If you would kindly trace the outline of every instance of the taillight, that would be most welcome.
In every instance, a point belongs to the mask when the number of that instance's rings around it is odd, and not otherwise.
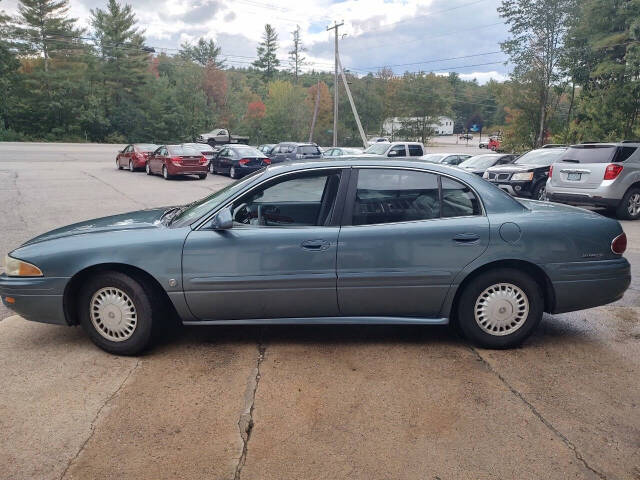
[[[262,161],[263,164],[269,165],[271,164],[271,160],[268,158],[263,158]]]
[[[248,159],[244,158],[246,159],[241,159],[237,162],[241,165],[245,165],[249,163],[250,161],[250,159]]]
[[[552,178],[553,170],[553,164],[552,166],[551,164],[550,169],[548,173],[548,178]]]
[[[616,237],[615,237],[611,243],[611,249],[613,253],[621,255],[625,252],[627,245],[627,238],[624,232]]]
[[[616,178],[622,172],[623,168],[623,166],[618,164],[610,164],[605,168],[604,180],[612,180]]]
[[[181,165],[182,163],[182,158],[178,156],[174,157],[171,157],[170,159],[174,164]]]
[[[200,165],[206,165],[208,161],[206,157],[204,156],[203,155],[200,159]]]

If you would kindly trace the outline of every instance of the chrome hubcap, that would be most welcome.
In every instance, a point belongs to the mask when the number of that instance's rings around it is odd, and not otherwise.
[[[484,290],[479,296],[476,302],[474,310],[474,317],[479,327],[485,332],[495,336],[502,336],[510,334],[517,330],[524,324],[529,312],[529,306],[528,299],[524,291],[515,285],[508,283],[500,283],[491,286]]]
[[[635,193],[629,198],[628,207],[628,211],[630,215],[635,216],[639,215],[640,213],[640,193]]]
[[[137,325],[137,312],[134,304],[127,294],[118,288],[114,287],[106,287],[97,291],[93,296],[90,303],[90,315],[92,323],[95,328],[100,335],[110,341],[119,342],[129,339],[133,334]]]
[[[539,193],[538,198],[538,200],[545,200],[546,196],[546,187],[542,187],[542,188]]]
[[[163,167],[163,177],[166,179],[168,177],[168,173],[166,167]]]
[[[231,177],[235,177],[235,168],[232,166],[230,170],[230,175]]]

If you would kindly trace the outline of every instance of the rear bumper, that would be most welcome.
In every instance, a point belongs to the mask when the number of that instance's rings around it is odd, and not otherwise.
[[[52,278],[41,277],[35,278],[19,278],[9,277],[5,274],[0,274],[0,298],[6,307],[29,320],[46,323],[68,325],[64,311],[63,300],[64,289],[69,278],[56,277]]]
[[[593,194],[573,192],[564,192],[550,191],[547,188],[546,196],[549,201],[561,203],[578,206],[590,206],[615,207],[619,204],[621,199],[617,198],[608,198]]]
[[[552,282],[555,296],[555,300],[552,313],[561,313],[585,309],[603,305],[619,300],[624,294],[630,284],[631,279],[630,266],[626,258],[621,259],[550,264],[544,266]]]
[[[168,173],[173,176],[186,175],[191,175],[208,174],[208,163],[204,165],[184,166],[176,166],[172,163],[168,163],[167,168]]]

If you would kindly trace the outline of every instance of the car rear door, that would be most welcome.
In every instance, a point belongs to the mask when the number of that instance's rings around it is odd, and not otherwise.
[[[477,197],[469,187],[454,179],[421,170],[364,168],[352,172],[344,213],[343,224],[338,241],[337,273],[338,279],[338,301],[341,314],[349,316],[407,316],[437,318],[452,281],[461,270],[485,251],[489,241],[489,222]]]
[[[589,144],[572,146],[565,151],[559,162],[554,164],[553,174],[551,180],[551,186],[556,187],[566,188],[595,189],[603,182],[607,166],[611,163],[621,163],[636,151],[636,147],[617,147],[613,145]]]
[[[265,182],[232,202],[234,225],[230,230],[216,231],[205,228],[195,230],[188,235],[183,250],[183,280],[186,300],[192,313],[201,320],[236,320],[245,319],[337,316],[338,312],[336,285],[336,257],[340,208],[335,205],[344,195],[349,169],[334,168],[285,174]]]

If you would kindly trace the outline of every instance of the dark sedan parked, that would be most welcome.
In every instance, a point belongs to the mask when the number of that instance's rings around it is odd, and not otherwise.
[[[163,145],[154,151],[148,158],[146,162],[145,168],[147,175],[160,174],[168,180],[176,176],[196,175],[201,179],[207,178],[209,160],[199,151],[189,146],[177,145]]]
[[[150,344],[158,328],[173,315],[190,325],[303,324],[406,324],[441,325],[453,322],[468,339],[484,347],[503,348],[519,345],[535,330],[544,312],[559,313],[602,305],[620,299],[630,283],[630,265],[623,257],[627,239],[618,221],[585,210],[552,203],[516,199],[475,175],[453,167],[409,160],[354,158],[344,160],[288,163],[265,168],[203,199],[181,207],[151,209],[90,220],[42,234],[9,253],[5,261],[5,273],[0,274],[0,297],[6,306],[29,320],[65,325],[81,324],[95,344],[116,354],[138,354]]]
[[[116,165],[118,169],[121,169],[126,166],[132,172],[136,170],[145,168],[146,160],[149,154],[156,150],[158,146],[154,144],[129,144],[120,152],[119,152],[116,158]]]
[[[459,164],[458,167],[477,175],[482,176],[487,169],[493,166],[498,165],[511,164],[517,157],[517,155],[511,154],[499,154],[495,153],[493,154],[482,154],[471,157]]]
[[[210,172],[216,174],[226,174],[235,179],[240,178],[259,169],[263,168],[271,163],[271,160],[264,154],[256,148],[247,146],[227,146],[222,148],[213,159],[210,164]]]

